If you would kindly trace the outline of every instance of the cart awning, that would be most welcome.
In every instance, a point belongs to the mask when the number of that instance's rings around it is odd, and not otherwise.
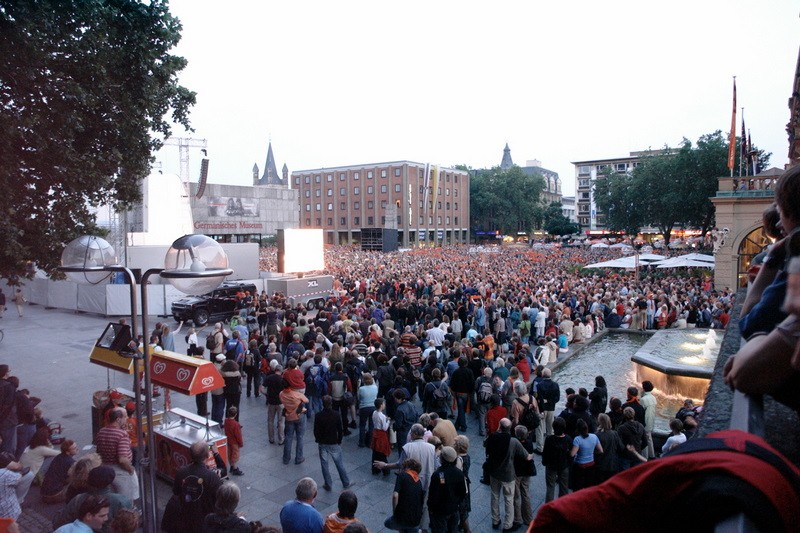
[[[218,370],[210,361],[202,359],[167,351],[159,351],[151,354],[150,361],[150,373],[152,382],[180,393],[190,395],[194,395],[220,388],[224,385],[224,380]]]

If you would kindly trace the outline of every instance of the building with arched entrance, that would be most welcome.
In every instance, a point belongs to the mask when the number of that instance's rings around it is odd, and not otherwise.
[[[762,213],[774,200],[774,185],[784,170],[777,168],[772,168],[754,176],[734,178],[720,178],[717,194],[711,200],[715,206],[718,233],[715,248],[715,287],[720,288],[729,287],[734,289],[747,284],[747,271],[753,258],[768,242],[762,230]],[[789,150],[788,149],[789,162],[787,169],[800,163],[800,54],[799,54],[789,104],[790,117],[787,127]]]
[[[747,285],[747,272],[753,259],[769,242],[763,232],[762,214],[774,201],[774,183],[783,171],[777,168],[773,168],[758,175],[744,178],[720,178],[717,194],[711,200],[715,206],[717,231],[715,246],[715,285],[719,290],[727,287],[734,289]]]

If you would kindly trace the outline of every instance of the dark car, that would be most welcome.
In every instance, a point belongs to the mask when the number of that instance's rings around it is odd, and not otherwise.
[[[172,302],[171,312],[176,321],[193,321],[195,326],[201,327],[212,321],[228,319],[238,312],[236,293],[240,291],[243,292],[248,291],[256,298],[258,293],[255,285],[250,283],[226,282],[210,293],[199,296],[188,296]]]

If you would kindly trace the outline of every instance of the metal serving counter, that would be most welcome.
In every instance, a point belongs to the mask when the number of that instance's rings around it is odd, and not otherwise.
[[[154,431],[156,450],[156,470],[159,476],[171,481],[175,477],[177,470],[191,462],[190,448],[193,443],[202,440],[214,445],[224,460],[228,465],[227,448],[227,441],[224,432],[218,423],[179,408],[174,408],[165,412],[161,424],[155,426]],[[214,460],[212,456],[208,462],[210,467],[215,468]]]

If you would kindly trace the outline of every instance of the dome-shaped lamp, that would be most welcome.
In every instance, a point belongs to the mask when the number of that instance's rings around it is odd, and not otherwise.
[[[210,292],[221,284],[225,277],[233,273],[228,267],[228,256],[217,242],[205,235],[194,234],[181,237],[174,241],[165,258],[165,269],[160,276],[167,279],[180,291],[186,294],[204,294]]]
[[[62,268],[70,279],[79,283],[99,284],[110,276],[111,272],[103,271],[103,268],[118,265],[118,260],[114,248],[105,240],[96,236],[85,235],[75,239],[68,244],[62,252],[61,261]]]

